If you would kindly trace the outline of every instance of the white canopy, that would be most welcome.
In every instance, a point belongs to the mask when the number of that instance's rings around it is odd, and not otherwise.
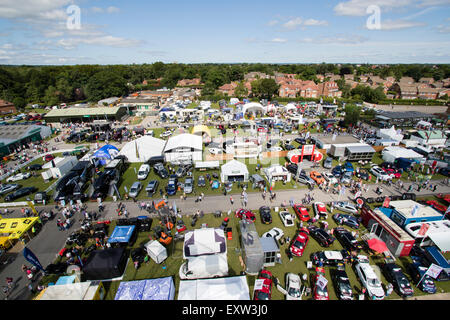
[[[45,291],[40,298],[40,300],[84,300],[88,292],[92,282],[82,282],[80,283],[72,283],[68,284],[58,285],[49,286]]]
[[[420,120],[417,124],[416,126],[419,127],[431,127],[432,125],[431,123],[423,120]]]
[[[289,103],[285,106],[284,107],[285,111],[295,110],[296,112],[297,108],[296,105],[291,103]]]
[[[450,251],[450,240],[449,233],[447,232],[441,232],[439,233],[430,233],[426,235],[434,242],[434,243],[440,250],[445,252]]]
[[[179,285],[178,300],[250,300],[250,296],[248,284],[245,276],[238,276],[236,277],[231,277],[207,279],[189,280],[181,280]]]
[[[244,114],[248,111],[252,111],[254,112],[258,111],[265,112],[265,108],[259,103],[255,102],[252,102],[245,104],[242,111]]]
[[[157,156],[161,156],[163,151],[166,144],[165,140],[160,139],[149,136],[146,135],[125,144],[120,151],[118,155],[125,155],[129,162],[133,163],[142,162],[146,162],[149,158]]]
[[[167,250],[159,241],[153,240],[145,244],[145,247],[148,254],[155,262],[159,264],[160,263],[164,261],[167,257]]]
[[[244,176],[244,180],[246,181],[248,180],[249,172],[246,165],[243,163],[237,160],[232,160],[222,165],[221,170],[221,180],[223,183],[227,181],[228,181],[228,177],[233,176]]]
[[[275,164],[271,166],[263,169],[265,175],[268,181],[270,181],[277,178],[278,177],[286,177],[286,182],[289,182],[291,179],[291,173],[284,167],[278,164]]]
[[[393,147],[388,147],[383,150],[382,155],[382,159],[387,162],[394,162],[395,159],[399,158],[416,159],[420,159],[424,157],[420,154],[410,149],[408,149],[401,147],[391,146]]]
[[[383,139],[389,139],[399,141],[403,140],[404,135],[403,135],[398,131],[395,128],[395,126],[390,127],[392,128],[386,129],[380,129],[378,133],[379,137]]]
[[[202,137],[197,135],[184,133],[185,134],[180,134],[169,138],[166,145],[164,149],[164,152],[175,149],[180,148],[190,148],[196,150],[202,150]]]

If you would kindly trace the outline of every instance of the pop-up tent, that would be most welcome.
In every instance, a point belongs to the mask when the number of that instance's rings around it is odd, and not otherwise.
[[[243,258],[245,265],[246,269],[246,273],[252,275],[257,275],[263,267],[264,263],[264,254],[258,233],[255,226],[253,222],[251,222],[244,220],[240,220],[239,224],[241,235],[241,247],[243,250]]]
[[[291,178],[291,173],[284,167],[278,164],[275,164],[271,166],[263,169],[266,178],[269,182],[273,181],[282,180],[288,182],[290,182]]]
[[[114,158],[118,155],[119,151],[115,146],[111,145],[105,145],[98,150],[93,154],[92,158],[97,161],[99,165],[104,165],[109,161]]]
[[[223,253],[226,254],[227,252],[226,244],[226,240],[223,229],[205,228],[201,228],[186,233],[184,239],[183,258],[186,259],[192,257],[203,255],[210,255]]]
[[[234,181],[240,181],[247,182],[249,177],[249,172],[246,165],[243,163],[237,160],[232,160],[222,165],[221,170],[221,179],[222,183]]]
[[[128,244],[132,243],[135,239],[135,230],[136,226],[135,225],[132,225],[128,226],[116,226],[111,235],[108,239],[108,243],[113,244],[111,243],[124,244]]]
[[[167,250],[159,241],[153,240],[146,243],[145,246],[147,253],[150,257],[153,260],[158,264],[159,264],[164,261],[167,257]]]
[[[95,280],[110,279],[120,277],[124,272],[127,262],[128,258],[126,253],[125,248],[110,248],[103,250],[96,250],[92,252],[84,266],[82,270],[84,275],[87,280]]]
[[[146,135],[125,144],[120,151],[118,155],[125,155],[130,163],[134,163],[141,162],[145,162],[151,158],[162,155],[166,142],[165,140],[160,139],[156,138]]]
[[[238,276],[236,277],[230,277],[206,279],[190,280],[181,280],[180,282],[177,300],[250,300],[249,288],[245,276]]]
[[[129,281],[121,282],[118,289],[116,293],[115,300],[174,300],[175,291],[175,287],[174,282],[172,277],[164,277],[166,278],[149,279],[134,281]]]
[[[243,111],[242,109],[243,114],[246,114],[248,112],[252,112],[254,113],[259,112],[263,113],[265,112],[265,108],[259,103],[255,102],[252,102],[248,103],[243,106]]]
[[[103,300],[105,294],[105,290],[102,283],[98,281],[88,281],[79,283],[81,282],[49,286],[44,291],[40,293],[36,300]]]

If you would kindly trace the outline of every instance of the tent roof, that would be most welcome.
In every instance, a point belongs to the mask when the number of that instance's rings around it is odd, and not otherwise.
[[[111,235],[108,239],[108,243],[119,243],[128,242],[133,234],[134,230],[135,230],[136,226],[132,225],[130,226],[116,226]]]
[[[133,163],[138,162],[145,162],[152,157],[161,156],[167,141],[157,138],[146,135],[125,144],[120,151],[118,155],[124,155],[127,157],[128,161]]]
[[[222,253],[226,252],[226,242],[224,232],[222,229],[206,228],[201,228],[190,231],[185,234],[184,243],[184,247],[183,254],[184,258],[193,256],[197,256],[207,254],[215,254]]]
[[[413,158],[413,159],[417,158],[421,158],[424,157],[420,154],[410,149],[405,148],[401,147],[393,146],[392,147],[388,147],[383,150],[383,154],[388,153],[392,155],[396,158]]]
[[[264,168],[264,173],[265,171],[266,175],[283,174],[290,174],[290,172],[284,167],[280,165],[276,164],[274,165],[273,165],[268,168]]]
[[[188,280],[184,280],[180,281],[178,296],[177,300],[250,300],[250,296],[248,284],[245,276],[239,276],[235,277],[229,277],[208,279]]]
[[[134,281],[122,281],[119,286],[117,290],[116,295],[114,300],[174,300],[175,289],[174,282],[172,277],[163,277],[165,278],[149,279]]]
[[[45,292],[41,296],[40,300],[83,300],[88,290],[92,283],[93,282],[87,282],[75,283],[56,285],[50,286],[46,288]]]
[[[39,219],[38,217],[30,217],[28,218],[4,218],[0,219],[0,233],[9,234],[8,239],[18,239],[32,227]]]
[[[234,159],[230,161],[221,166],[221,171],[224,172],[231,172],[238,171],[244,173],[248,173],[248,171],[247,166],[243,163],[237,160],[234,160]]]
[[[202,137],[200,136],[191,134],[183,133],[169,138],[164,149],[164,152],[178,148],[186,147],[188,148],[192,148],[198,150],[202,150]]]
[[[255,102],[251,102],[246,104],[243,106],[242,112],[245,114],[247,110],[252,110],[257,109],[261,111],[265,111],[265,108],[259,103]]]
[[[209,128],[205,125],[198,125],[193,127],[192,134],[194,134],[201,133],[201,134],[205,133],[210,137],[211,137],[211,133]]]
[[[260,240],[263,252],[280,252],[280,249],[276,242],[275,238],[271,237],[260,237]]]
[[[450,238],[448,232],[442,232],[438,233],[431,233],[427,234],[427,235],[441,251],[450,251]]]
[[[119,151],[116,146],[111,145],[107,144],[109,145],[105,145],[96,151],[95,152],[93,155],[94,158],[104,158],[111,159],[115,157],[115,155],[119,153]]]
[[[166,248],[158,241],[154,240],[151,240],[145,244],[146,249],[151,251],[156,255],[158,255],[163,252],[166,252]]]

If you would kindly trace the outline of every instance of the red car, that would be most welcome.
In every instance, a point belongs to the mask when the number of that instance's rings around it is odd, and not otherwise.
[[[397,171],[391,168],[383,168],[384,171],[390,176],[394,178],[401,178],[401,173],[400,173]]]
[[[302,256],[309,239],[309,231],[305,228],[301,228],[298,233],[291,243],[289,249],[291,253],[295,256],[300,257]]]
[[[320,276],[325,277],[325,269],[322,267],[316,267],[316,274],[313,279],[313,288],[312,293],[314,300],[329,300],[328,290],[327,289],[327,285],[326,285],[322,288],[317,283]]]
[[[434,200],[430,200],[425,202],[427,203],[426,204],[432,207],[438,211],[442,213],[445,213],[447,209],[447,206],[442,205],[437,202]]]
[[[313,205],[314,210],[315,214],[319,216],[320,219],[320,217],[327,218],[327,209],[325,204],[321,202],[315,202]]]
[[[272,274],[270,271],[266,270],[262,270],[258,278],[263,280],[263,285],[261,289],[255,290],[254,295],[254,300],[270,300],[271,298],[272,284],[273,282],[272,278]]]
[[[293,207],[294,211],[299,219],[302,221],[306,222],[310,220],[312,218],[309,216],[308,209],[302,205],[296,204]]]
[[[48,162],[54,159],[55,158],[52,154],[48,154],[44,156],[44,161]]]
[[[254,222],[256,219],[256,217],[254,213],[249,210],[245,209],[238,209],[234,215],[240,219],[244,219],[248,221]]]

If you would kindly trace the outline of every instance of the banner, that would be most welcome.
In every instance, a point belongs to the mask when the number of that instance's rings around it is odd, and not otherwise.
[[[319,275],[317,279],[317,283],[316,283],[319,288],[323,290],[326,288],[328,281],[326,278],[321,275]]]
[[[383,207],[388,208],[390,203],[390,199],[389,197],[385,197],[383,204]]]
[[[419,231],[418,230],[418,235],[421,236],[425,236],[425,235],[427,232],[430,226],[429,224],[425,223],[423,223]]]
[[[26,260],[32,264],[39,269],[43,271],[44,271],[44,269],[37,258],[31,250],[26,247],[23,250],[23,254]]]
[[[427,271],[426,270],[425,275],[429,275],[431,277],[435,279],[437,279],[439,275],[443,269],[443,268],[437,265],[432,263],[429,267]]]
[[[264,283],[264,279],[256,279],[255,282],[254,287],[254,291],[259,290],[261,290],[263,287]]]

